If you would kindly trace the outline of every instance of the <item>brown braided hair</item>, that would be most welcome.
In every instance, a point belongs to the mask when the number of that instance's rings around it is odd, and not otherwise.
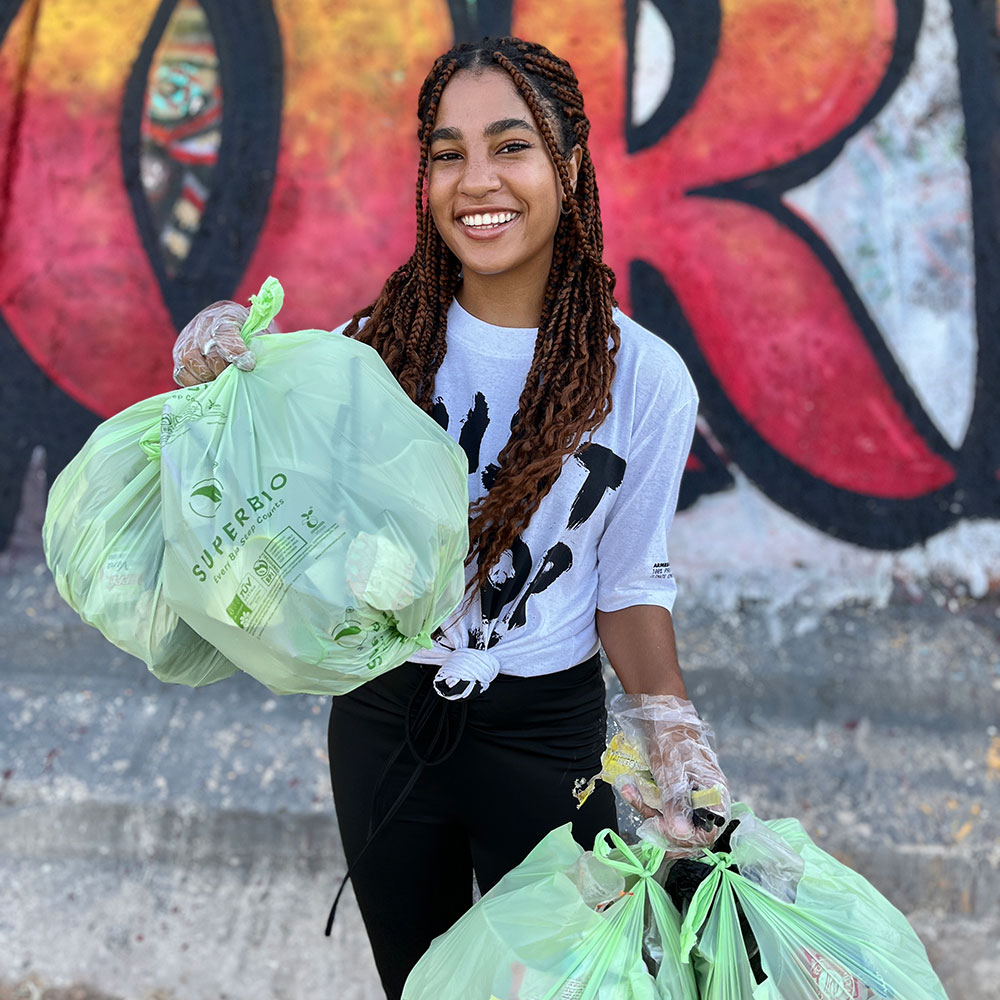
[[[611,386],[621,334],[613,320],[615,276],[603,260],[603,235],[595,173],[587,142],[590,128],[576,76],[569,64],[542,46],[508,36],[458,45],[436,60],[422,86],[418,100],[420,157],[416,185],[417,236],[413,256],[389,277],[375,302],[355,314],[344,333],[374,347],[412,400],[428,413],[432,410],[435,377],[446,353],[447,313],[460,282],[461,264],[439,235],[426,202],[430,141],[443,89],[457,70],[505,69],[534,116],[560,178],[565,206],[557,227],[533,359],[520,398],[510,437],[498,456],[499,471],[488,493],[470,506],[470,548],[467,561],[479,560],[468,593],[469,599],[483,586],[492,568],[526,526],[560,474],[562,463],[603,421],[611,409]],[[575,145],[583,150],[575,192],[568,173],[567,159]]]

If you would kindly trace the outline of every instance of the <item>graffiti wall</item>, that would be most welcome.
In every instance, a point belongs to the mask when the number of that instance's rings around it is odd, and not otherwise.
[[[138,399],[171,387],[169,348],[177,329],[211,300],[247,297],[272,272],[287,288],[284,328],[333,327],[367,302],[412,246],[416,92],[429,62],[455,39],[510,32],[540,40],[573,62],[587,99],[611,265],[622,307],[681,351],[698,384],[703,403],[675,530],[675,559],[697,576],[835,563],[858,580],[908,567],[916,575],[954,569],[982,593],[1000,578],[1000,425],[1000,201],[997,5],[973,0],[579,0],[568,18],[562,5],[533,0],[473,4],[457,0],[99,0],[0,0],[0,527],[1,549],[15,519],[28,462],[42,453],[52,478],[100,420]]]

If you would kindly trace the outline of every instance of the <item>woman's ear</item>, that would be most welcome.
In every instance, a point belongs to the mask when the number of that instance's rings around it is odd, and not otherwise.
[[[571,186],[571,191],[575,192],[579,169],[582,162],[583,152],[581,145],[577,144],[573,148],[566,159]]]

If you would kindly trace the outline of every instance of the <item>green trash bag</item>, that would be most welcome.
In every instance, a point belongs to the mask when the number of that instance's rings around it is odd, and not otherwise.
[[[816,846],[794,818],[760,822],[744,804],[735,804],[732,817],[740,822],[731,836],[730,852],[705,852],[701,859],[712,868],[692,896],[682,923],[682,954],[692,961],[702,1000],[939,1000],[948,999],[929,963],[925,949],[903,915],[862,877]]]
[[[447,931],[435,939],[411,972],[403,989],[403,1000],[437,1000],[471,996],[487,1000],[698,1000],[691,967],[680,962],[680,916],[654,877],[663,860],[663,851],[647,843],[629,847],[609,829],[598,835],[593,852],[586,852],[573,840],[569,823],[549,833],[517,868],[510,872]],[[651,959],[656,958],[660,967],[655,977],[648,969],[643,946]]]
[[[405,661],[419,648],[431,646],[430,635],[458,605],[464,593],[468,530],[468,460],[461,448],[403,392],[374,349],[351,339],[318,330],[254,337],[255,369],[247,373],[231,365],[215,381],[170,395],[164,402],[160,438],[164,536],[164,591],[171,608],[225,655],[276,693],[342,694]],[[283,296],[280,284],[270,277],[256,296],[242,334],[247,341],[279,312]]]
[[[159,462],[145,452],[139,441],[158,431],[163,405],[172,392],[136,403],[98,426],[82,449],[55,480],[49,494],[42,534],[45,556],[61,597],[89,624],[97,627],[110,642],[145,662],[154,675],[164,681],[199,687],[235,674],[237,668],[179,618],[163,599],[161,572],[164,547],[161,514]]]

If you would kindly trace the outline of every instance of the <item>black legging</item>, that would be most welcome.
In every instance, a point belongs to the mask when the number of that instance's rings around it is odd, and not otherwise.
[[[485,693],[461,703],[444,701],[429,688],[435,667],[408,663],[333,701],[329,729],[330,768],[337,816],[351,879],[388,1000],[400,1000],[406,976],[434,938],[449,928],[472,904],[472,872],[484,894],[551,830],[572,820],[574,838],[588,850],[602,827],[617,828],[612,789],[601,783],[581,810],[572,794],[575,781],[596,775],[605,745],[605,688],[597,655],[589,660],[562,672],[529,678],[498,675]],[[406,714],[413,720],[422,704],[432,717],[416,736],[417,751],[426,758],[448,754],[442,762],[421,768],[417,780],[390,821],[378,831],[360,860],[370,832],[396,801],[419,764],[406,746],[386,773],[386,764],[404,741]],[[429,747],[437,733],[437,748]]]

